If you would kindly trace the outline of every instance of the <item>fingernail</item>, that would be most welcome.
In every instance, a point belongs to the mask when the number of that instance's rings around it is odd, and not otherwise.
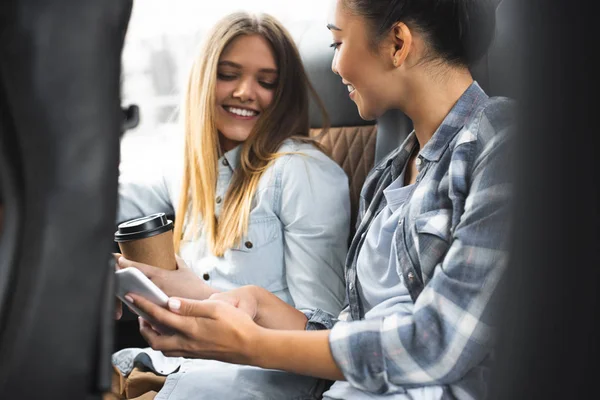
[[[121,255],[118,259],[118,264],[121,264],[125,262],[125,258],[122,256]]]
[[[124,296],[127,301],[133,304],[134,304],[134,302],[133,298],[128,295],[126,295]]]
[[[168,305],[171,310],[179,310],[181,306],[181,301],[177,299],[171,298],[170,298],[168,302]]]

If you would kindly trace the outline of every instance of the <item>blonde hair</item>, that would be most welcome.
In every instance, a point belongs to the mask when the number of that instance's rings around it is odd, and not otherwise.
[[[283,154],[277,152],[283,141],[292,137],[298,141],[315,143],[320,148],[313,138],[309,138],[309,92],[313,95],[328,127],[328,119],[324,108],[306,75],[298,50],[289,34],[277,20],[267,14],[253,15],[246,13],[234,13],[221,20],[213,29],[193,65],[188,82],[184,108],[185,149],[183,183],[175,220],[174,241],[176,252],[179,250],[183,234],[191,234],[187,228],[197,226],[200,217],[210,250],[217,256],[222,256],[226,250],[236,246],[247,232],[252,201],[261,177],[272,162]],[[249,137],[241,146],[239,165],[236,169],[224,199],[219,219],[215,214],[215,200],[220,150],[219,135],[216,125],[216,83],[218,63],[223,50],[234,40],[242,35],[261,35],[271,46],[278,69],[278,82],[271,105],[261,115]],[[194,228],[193,235],[198,233]]]

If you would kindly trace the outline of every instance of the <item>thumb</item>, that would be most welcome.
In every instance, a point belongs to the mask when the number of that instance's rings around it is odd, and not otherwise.
[[[115,265],[115,269],[119,270],[119,258],[123,256],[119,253],[112,253],[113,259],[114,257]]]
[[[134,267],[135,262],[125,258],[123,255],[119,254],[115,254],[116,259],[117,257],[117,262],[120,268]]]
[[[205,300],[201,301],[174,297],[170,297],[168,303],[169,310],[180,315],[185,316],[208,318],[214,318],[217,314],[217,310],[221,302],[217,301]]]
[[[160,268],[145,264],[129,260],[122,256],[118,260],[118,264],[121,269],[129,267],[133,267],[138,269],[142,272],[148,277],[151,278],[156,275],[162,271]]]

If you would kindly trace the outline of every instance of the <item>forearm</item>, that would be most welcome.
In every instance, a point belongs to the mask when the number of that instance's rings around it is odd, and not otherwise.
[[[257,312],[254,321],[259,325],[265,328],[279,330],[304,330],[307,322],[306,316],[300,311],[285,302],[272,293],[260,287],[252,287],[257,300]]]
[[[267,369],[275,369],[332,380],[346,380],[333,358],[329,344],[329,331],[286,331],[267,329],[261,329],[252,347],[250,359],[252,364]]]

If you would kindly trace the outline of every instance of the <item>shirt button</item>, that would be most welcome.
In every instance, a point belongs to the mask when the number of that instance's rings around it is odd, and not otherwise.
[[[407,276],[408,276],[409,281],[413,282],[411,281],[413,281],[415,277],[413,273],[414,272],[409,272]]]
[[[349,286],[350,291],[353,291],[354,289],[354,285],[352,281],[351,283],[350,281]]]
[[[251,241],[247,241],[246,243],[245,241],[245,247],[249,249],[253,248],[253,243]]]
[[[216,203],[219,204],[222,202],[222,199],[219,195],[216,199]]]
[[[208,273],[204,273],[203,275],[203,279],[206,281],[208,281],[210,279],[210,275]]]
[[[417,166],[420,166],[422,164],[422,160],[419,158],[417,158],[415,162]]]
[[[226,158],[223,158],[222,163],[224,166],[228,166],[229,164]]]

